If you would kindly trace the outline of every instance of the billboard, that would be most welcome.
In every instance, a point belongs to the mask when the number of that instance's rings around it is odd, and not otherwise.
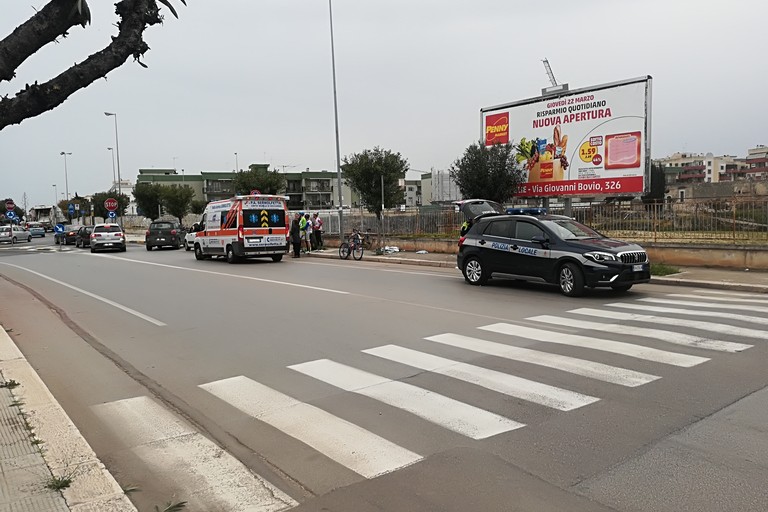
[[[487,146],[510,141],[521,146],[520,164],[524,170],[525,181],[516,197],[623,195],[643,194],[649,184],[650,166],[650,142],[651,76],[559,93],[481,109],[483,137]]]

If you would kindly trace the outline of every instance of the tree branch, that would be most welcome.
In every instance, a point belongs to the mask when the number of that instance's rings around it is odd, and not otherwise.
[[[25,119],[39,115],[56,107],[65,101],[69,96],[122,65],[131,56],[138,59],[150,48],[143,39],[143,33],[147,26],[155,25],[162,22],[155,0],[121,0],[116,5],[116,12],[121,19],[118,23],[119,33],[106,48],[90,56],[83,62],[75,65],[44,84],[29,84],[12,99],[5,97],[0,99],[0,130],[12,124],[18,124]],[[52,0],[56,2],[65,0]]]
[[[89,19],[87,11],[79,13],[75,7],[75,0],[52,0],[27,21],[18,27],[8,36],[0,42],[0,81],[10,81],[15,75],[15,70],[28,58],[34,54],[47,44],[54,41],[60,36],[65,35],[70,28],[79,24],[84,26]]]

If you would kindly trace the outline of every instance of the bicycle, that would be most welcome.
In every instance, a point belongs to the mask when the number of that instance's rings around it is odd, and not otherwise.
[[[353,229],[353,233],[349,237],[347,242],[342,242],[339,248],[339,257],[345,260],[349,258],[350,252],[355,260],[361,260],[364,254],[363,239],[357,229]]]

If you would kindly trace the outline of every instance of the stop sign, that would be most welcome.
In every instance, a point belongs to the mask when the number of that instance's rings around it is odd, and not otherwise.
[[[11,211],[13,211],[15,208],[15,204],[12,200],[8,200],[5,202],[6,210]]]
[[[118,207],[118,201],[113,198],[109,198],[104,201],[104,207],[109,211],[115,211]]]

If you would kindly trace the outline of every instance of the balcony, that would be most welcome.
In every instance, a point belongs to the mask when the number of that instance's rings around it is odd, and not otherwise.
[[[683,165],[682,168],[683,171],[702,171],[706,169],[706,167],[702,164],[700,164],[696,163],[698,164],[693,164]]]

